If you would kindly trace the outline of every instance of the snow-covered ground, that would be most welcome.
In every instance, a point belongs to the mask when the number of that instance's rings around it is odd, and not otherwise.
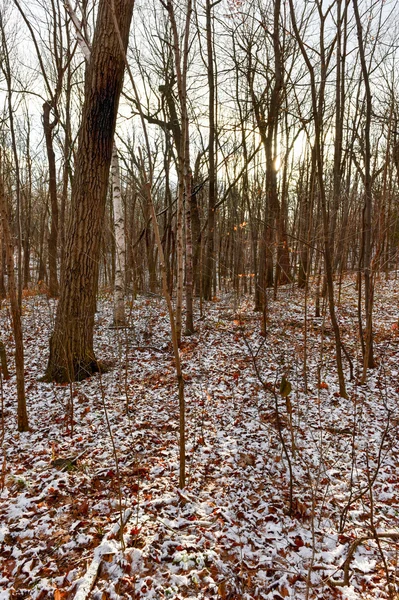
[[[398,344],[399,280],[377,283],[375,313],[375,350],[377,365],[365,385],[359,385],[360,347],[357,330],[357,296],[352,279],[344,280],[339,316],[345,347],[353,362],[355,378],[349,383],[349,364],[344,357],[349,399],[339,398],[334,356],[334,341],[329,319],[315,318],[312,297],[308,302],[307,332],[305,336],[304,293],[289,285],[279,291],[279,300],[269,302],[268,335],[260,337],[259,314],[254,313],[249,298],[222,297],[220,301],[206,304],[195,336],[183,339],[181,351],[187,406],[187,486],[182,492],[178,488],[178,399],[168,318],[162,298],[140,297],[130,305],[131,329],[111,330],[112,301],[105,295],[99,301],[96,322],[96,355],[108,365],[108,372],[69,387],[40,382],[47,361],[48,339],[54,318],[54,304],[41,295],[24,299],[24,326],[27,398],[31,433],[17,433],[15,376],[3,383],[4,421],[0,484],[0,598],[68,599],[83,591],[94,559],[99,564],[88,598],[292,599],[362,599],[389,598],[388,580],[398,594],[399,437],[399,348]],[[8,308],[4,304],[0,317],[12,371],[12,339]],[[118,534],[118,521],[132,510],[124,531],[124,549]],[[288,400],[279,393],[282,376],[293,386]],[[79,456],[75,465],[56,460]],[[348,585],[333,585],[343,580],[346,560]],[[359,543],[351,556],[355,539],[368,538]],[[306,378],[304,369],[306,339]]]

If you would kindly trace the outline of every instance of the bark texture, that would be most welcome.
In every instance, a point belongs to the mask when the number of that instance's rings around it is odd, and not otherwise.
[[[43,103],[43,123],[45,138],[49,172],[49,192],[51,208],[51,217],[50,232],[48,238],[49,279],[49,293],[51,297],[58,297],[59,287],[57,272],[57,255],[59,218],[58,217],[57,180],[55,154],[53,146],[53,131],[58,121],[58,116],[51,122],[50,114],[52,107],[50,102]]]
[[[126,257],[125,234],[125,222],[124,211],[121,188],[118,153],[116,146],[114,142],[113,150],[111,171],[112,173],[112,191],[114,219],[114,227],[116,254],[115,281],[114,288],[114,312],[113,325],[117,327],[126,325],[126,320],[124,300],[125,294],[125,271]]]
[[[8,206],[4,191],[3,176],[1,168],[1,161],[2,157],[0,152],[0,219],[6,253],[8,280],[8,289],[10,302],[12,322],[15,344],[15,359],[17,394],[17,415],[18,431],[25,432],[29,430],[28,416],[27,412],[25,391],[24,368],[24,356],[23,337],[20,306],[18,302],[18,295],[14,264],[14,245],[12,239]],[[5,375],[3,358],[3,374]]]
[[[93,347],[93,338],[95,303],[101,240],[116,118],[124,71],[124,57],[121,51],[118,33],[113,20],[112,8],[108,0],[100,0],[90,63],[87,69],[85,87],[85,97],[79,139],[79,143],[71,201],[71,217],[68,227],[60,294],[54,330],[50,342],[50,353],[46,376],[48,380],[63,382],[83,379],[99,369]],[[126,50],[132,15],[134,0],[114,0],[114,7],[121,39]]]
[[[215,124],[216,120],[215,115],[215,83],[214,68],[212,18],[212,4],[210,0],[206,0],[206,28],[207,50],[207,72],[209,92],[209,148],[208,152],[209,162],[209,178],[208,211],[207,244],[204,275],[204,298],[211,301],[213,294],[213,282],[215,259],[215,218],[216,192],[217,188],[216,183],[216,165],[215,148],[216,128]]]

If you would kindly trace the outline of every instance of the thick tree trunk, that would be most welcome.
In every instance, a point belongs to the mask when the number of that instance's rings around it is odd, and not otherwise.
[[[46,374],[47,379],[62,382],[83,379],[99,369],[93,349],[93,338],[95,303],[102,230],[118,103],[123,81],[124,61],[117,32],[113,20],[112,8],[108,0],[100,0],[90,63],[87,69],[82,121],[79,136],[79,145],[71,199],[71,217],[68,228],[60,295],[54,331],[50,341],[50,355]],[[114,6],[121,39],[126,50],[134,0],[114,0]]]

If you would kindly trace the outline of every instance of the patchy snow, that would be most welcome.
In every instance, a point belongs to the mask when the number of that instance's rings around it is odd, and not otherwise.
[[[0,504],[0,600],[21,597],[42,600],[54,597],[54,589],[71,599],[94,556],[103,562],[89,598],[127,599],[222,598],[255,600],[289,598],[368,600],[389,597],[385,565],[393,581],[398,581],[398,541],[368,541],[358,546],[351,561],[349,587],[331,587],[329,578],[342,579],[342,568],[354,539],[375,531],[397,531],[399,511],[399,441],[398,332],[390,326],[397,318],[399,283],[394,279],[379,282],[375,311],[375,348],[378,366],[370,374],[366,385],[348,381],[348,365],[345,360],[349,399],[338,396],[333,339],[328,320],[313,319],[310,301],[307,337],[307,394],[303,369],[304,347],[303,292],[289,286],[281,289],[276,303],[271,298],[267,339],[259,336],[259,315],[253,312],[250,299],[223,298],[221,302],[207,303],[195,336],[183,339],[181,350],[187,408],[187,487],[178,491],[178,397],[166,310],[162,299],[142,297],[131,303],[132,330],[109,329],[113,306],[107,294],[100,297],[96,319],[96,352],[111,365],[110,371],[70,387],[42,383],[39,378],[45,367],[54,303],[38,295],[24,300],[24,333],[26,349],[26,384],[31,433],[17,433],[15,377],[3,383],[5,436],[2,449],[6,457],[6,478]],[[343,288],[339,316],[344,342],[358,376],[362,367],[356,324],[356,299],[354,285]],[[6,305],[0,315],[9,358],[13,355],[9,319]],[[120,510],[133,510],[124,532],[124,550],[117,534]],[[52,463],[53,459],[80,456],[76,464],[60,471]],[[278,394],[282,375],[293,385],[289,403]],[[105,417],[102,390],[119,459],[116,465]],[[290,499],[290,467],[293,477]],[[120,507],[118,470],[122,503]],[[73,423],[70,408],[72,391]]]

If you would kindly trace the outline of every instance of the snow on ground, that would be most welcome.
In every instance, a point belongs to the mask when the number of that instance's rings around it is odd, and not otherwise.
[[[375,349],[377,364],[366,385],[359,385],[360,345],[357,334],[357,299],[353,280],[344,281],[339,315],[345,347],[353,362],[355,379],[348,383],[349,399],[339,398],[334,357],[334,341],[329,319],[316,318],[310,298],[305,336],[304,293],[290,286],[281,289],[276,303],[270,299],[267,337],[260,337],[259,317],[248,298],[223,297],[219,302],[206,303],[196,335],[183,340],[181,351],[187,406],[187,485],[183,492],[178,489],[178,400],[168,318],[163,300],[156,297],[140,297],[129,305],[131,329],[111,330],[112,301],[106,294],[99,299],[96,321],[96,352],[108,367],[108,372],[69,387],[40,382],[46,366],[49,333],[54,319],[55,303],[40,295],[24,299],[24,332],[26,348],[26,384],[31,433],[16,432],[15,376],[2,384],[4,401],[0,517],[0,598],[73,599],[94,557],[99,557],[100,567],[89,597],[94,599],[123,598],[330,599],[334,598],[359,599],[389,598],[388,582],[397,591],[399,545],[397,539],[378,539],[377,532],[399,532],[399,478],[398,459],[399,391],[398,330],[399,280],[378,281],[375,312]],[[3,307],[0,317],[11,366],[12,337],[7,305]],[[348,586],[333,586],[344,578],[343,566],[355,538],[370,537],[357,546],[349,565]],[[124,530],[124,550],[115,525],[126,508],[133,512]],[[288,399],[278,393],[283,375],[293,388]],[[76,465],[60,460],[78,456]],[[349,380],[349,365],[345,358],[345,372]],[[305,340],[307,369],[304,374]],[[112,430],[111,441],[105,410]]]

